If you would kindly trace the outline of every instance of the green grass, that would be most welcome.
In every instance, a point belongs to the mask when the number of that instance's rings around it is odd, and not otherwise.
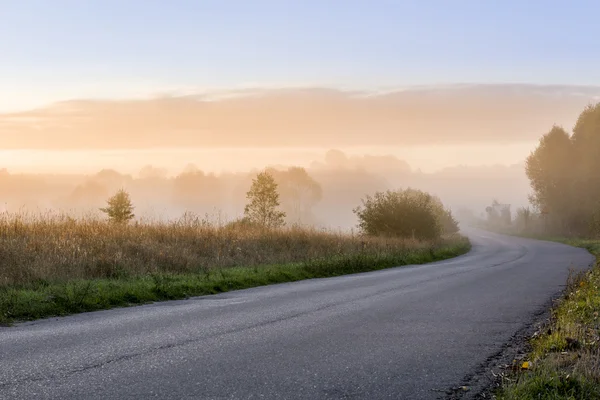
[[[537,335],[531,339],[532,351],[528,357],[532,362],[532,368],[509,376],[497,394],[497,398],[506,400],[551,399],[588,400],[600,398],[600,240],[548,238],[539,239],[552,240],[587,249],[599,259],[596,265],[590,272],[570,276],[564,298],[553,311],[550,325]]]
[[[133,276],[124,276],[112,278],[80,279],[54,282],[42,279],[22,284],[0,286],[0,322],[5,325],[15,321],[33,320],[45,317],[66,315],[76,313],[120,307],[165,300],[182,299],[194,296],[206,295],[258,286],[314,278],[331,277],[347,274],[377,270],[397,266],[426,263],[454,257],[467,252],[470,248],[470,244],[466,238],[457,236],[427,247],[409,248],[401,247],[383,252],[331,256],[300,262],[248,267],[235,267],[208,269],[204,268],[197,272],[171,273],[164,272]]]

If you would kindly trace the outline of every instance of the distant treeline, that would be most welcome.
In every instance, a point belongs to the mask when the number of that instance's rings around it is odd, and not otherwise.
[[[468,209],[469,213],[480,216],[493,196],[503,192],[503,199],[517,206],[527,203],[528,183],[523,166],[455,167],[432,173],[413,171],[407,163],[393,156],[376,156],[372,155],[352,156],[337,150],[330,150],[321,161],[316,161],[308,168],[277,166],[270,168],[279,186],[281,205],[287,216],[287,222],[348,229],[356,226],[357,220],[352,211],[365,195],[385,190],[411,187],[431,193],[444,200],[444,204],[456,211],[457,217],[461,217],[461,209]],[[118,172],[118,166],[89,175],[80,174],[75,171],[71,175],[29,174],[17,174],[0,168],[0,211],[41,211],[52,210],[77,214],[98,213],[98,209],[105,206],[106,199],[122,187],[128,191],[136,208],[136,216],[163,220],[179,218],[188,211],[204,217],[207,212],[212,219],[234,220],[242,215],[246,200],[245,196],[257,171],[213,174],[200,170],[191,164],[174,176],[169,176],[165,170],[149,165],[143,168],[135,176]]]

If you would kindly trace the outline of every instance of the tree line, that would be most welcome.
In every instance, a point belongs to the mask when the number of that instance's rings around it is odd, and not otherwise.
[[[532,190],[530,201],[537,211],[537,218],[547,233],[577,236],[600,236],[600,103],[593,105],[588,105],[579,116],[571,132],[567,132],[563,127],[555,125],[541,138],[537,147],[526,160],[526,174],[530,181]],[[518,213],[524,224],[528,224],[531,217],[529,210],[525,209]]]

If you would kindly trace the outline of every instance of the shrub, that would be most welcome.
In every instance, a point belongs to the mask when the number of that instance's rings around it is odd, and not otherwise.
[[[458,231],[458,225],[449,211],[445,210],[439,199],[425,192],[409,188],[405,190],[378,192],[373,196],[368,196],[362,201],[362,205],[353,210],[359,219],[359,228],[368,235],[385,236],[394,236],[424,240],[438,239],[444,232]]]
[[[450,209],[446,209],[441,201],[438,197],[432,196],[432,207],[435,213],[438,217],[442,225],[442,234],[453,234],[459,232],[459,225],[452,213]]]
[[[265,228],[260,224],[253,221],[246,217],[242,217],[234,220],[228,223],[224,227],[224,229],[235,231],[242,231],[259,230]]]
[[[442,230],[444,234],[451,234],[459,232],[459,225],[452,213],[451,210],[442,208],[439,212],[439,216],[442,223]]]

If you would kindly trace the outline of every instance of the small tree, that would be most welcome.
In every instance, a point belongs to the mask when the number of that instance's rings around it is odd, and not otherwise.
[[[125,190],[121,189],[115,195],[108,199],[106,208],[101,208],[100,210],[108,215],[109,221],[121,224],[125,224],[135,217],[133,213],[133,206],[129,194]]]
[[[252,222],[264,227],[271,228],[279,227],[285,224],[284,219],[286,214],[278,210],[279,204],[279,195],[277,191],[277,185],[272,175],[267,172],[261,172],[253,180],[251,188],[247,193],[247,198],[249,202],[245,207],[244,214],[247,219]]]

